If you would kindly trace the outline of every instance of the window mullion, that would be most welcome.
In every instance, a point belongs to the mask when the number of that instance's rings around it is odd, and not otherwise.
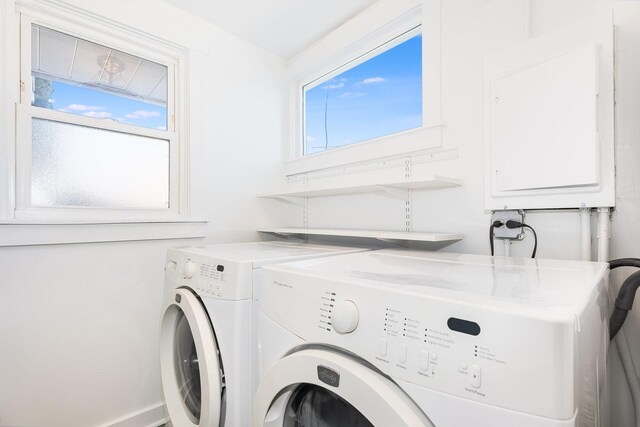
[[[27,105],[22,105],[18,109],[27,110],[31,118],[37,118],[99,129],[107,130],[135,135],[143,136],[162,139],[168,139],[174,136],[173,132],[151,129],[140,126],[130,125],[111,120],[88,117]]]
[[[27,15],[21,15],[20,26],[20,53],[21,57],[20,78],[20,103],[24,105],[31,105],[31,94],[33,93],[31,76],[32,62],[32,43],[34,42],[32,39],[32,20]]]

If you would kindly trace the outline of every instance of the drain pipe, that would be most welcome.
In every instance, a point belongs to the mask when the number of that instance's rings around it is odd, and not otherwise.
[[[503,239],[504,254],[504,257],[510,257],[511,255],[511,240],[509,239]]]
[[[637,375],[635,370],[631,353],[624,330],[622,328],[614,339],[614,341],[618,348],[619,355],[625,376],[626,376],[632,397],[635,415],[635,426],[640,427],[640,385],[637,380]]]
[[[581,255],[583,261],[591,261],[592,257],[591,244],[591,208],[580,208],[581,230]]]
[[[629,386],[634,408],[635,416],[635,426],[640,427],[640,386],[636,369],[635,369],[626,335],[622,327],[614,341],[617,346],[622,366]],[[610,225],[610,208],[598,208],[598,262],[607,262],[609,255]]]
[[[598,249],[597,260],[600,262],[607,262],[609,259],[609,250],[610,228],[610,208],[606,207],[597,209],[598,215]]]

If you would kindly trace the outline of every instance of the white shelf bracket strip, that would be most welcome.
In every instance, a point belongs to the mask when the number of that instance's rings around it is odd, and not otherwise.
[[[396,199],[405,200],[407,195],[406,188],[395,187],[382,185],[377,185],[375,186],[383,191],[382,195],[383,194],[389,197],[395,198]]]
[[[270,196],[270,197],[284,202],[287,203],[300,206],[304,206],[306,201],[299,197],[292,196],[278,195],[273,195],[275,196]]]
[[[303,228],[308,228],[308,197],[304,197],[302,205],[302,218]]]
[[[412,193],[411,189],[406,189],[405,212],[405,232],[412,232]],[[412,161],[410,157],[405,160],[405,179],[410,180],[412,177]]]
[[[407,232],[411,232],[412,230],[412,193],[410,189],[406,189],[405,211],[405,231]]]

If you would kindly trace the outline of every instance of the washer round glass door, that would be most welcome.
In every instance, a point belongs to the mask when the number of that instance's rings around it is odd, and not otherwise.
[[[187,414],[194,424],[198,424],[200,420],[201,402],[201,385],[199,363],[198,356],[193,335],[187,319],[182,310],[178,309],[175,322],[174,357],[174,366],[178,387],[183,405]]]
[[[281,359],[261,378],[254,402],[253,427],[340,427],[344,426],[363,427],[383,426],[406,427],[433,427],[432,423],[398,385],[379,373],[351,357],[330,350],[314,349],[307,349],[292,354]]]
[[[169,295],[164,307],[161,328],[161,340],[160,345],[162,382],[169,416],[175,426],[219,427],[222,399],[222,378],[215,336],[206,312],[199,300],[190,290],[180,288]]]

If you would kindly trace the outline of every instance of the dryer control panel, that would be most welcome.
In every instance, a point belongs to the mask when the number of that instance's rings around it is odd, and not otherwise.
[[[264,268],[260,309],[263,314],[307,342],[332,346],[346,350],[374,365],[389,376],[463,398],[554,419],[572,419],[579,405],[597,412],[596,388],[606,352],[606,287],[601,276],[593,285],[591,297],[586,300],[583,312],[577,313],[557,308],[542,308],[513,304],[488,304],[481,298],[453,292],[446,298],[442,292],[416,291],[416,287],[396,285],[369,285],[315,275],[290,273],[285,266],[280,267]]]

